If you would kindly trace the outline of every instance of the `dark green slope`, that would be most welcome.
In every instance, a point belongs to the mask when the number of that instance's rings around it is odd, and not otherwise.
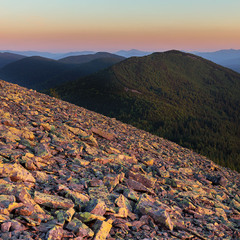
[[[70,82],[85,76],[92,74],[109,67],[120,61],[118,58],[112,58],[108,57],[110,58],[99,58],[86,63],[81,64],[77,64],[77,67],[75,67],[68,71],[66,71],[51,78],[47,81],[45,82],[44,89],[46,89],[50,87],[52,88],[56,86],[66,82]]]
[[[0,70],[0,77],[5,80],[11,82],[16,83],[20,85],[25,87],[37,89],[41,89],[45,81],[50,78],[60,74],[75,67],[75,65],[67,65],[54,60],[35,56],[37,57],[28,57],[18,61],[9,64],[4,67]]]
[[[240,75],[230,70],[215,64],[199,57],[177,51],[170,51],[163,53],[155,53],[145,57],[127,59],[105,70],[72,83],[63,85],[55,89],[56,93],[63,99],[79,105],[129,123],[163,137],[167,138],[207,156],[221,164],[240,171],[240,126],[239,122],[240,116]]]

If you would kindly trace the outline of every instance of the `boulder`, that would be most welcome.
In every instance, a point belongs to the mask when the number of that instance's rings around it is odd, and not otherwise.
[[[69,209],[74,207],[74,202],[73,204],[72,200],[61,197],[60,196],[47,194],[35,191],[34,197],[34,201],[40,205],[41,205],[52,208],[59,209]]]
[[[146,194],[142,194],[136,206],[136,211],[142,214],[143,215],[147,215],[153,218],[154,221],[158,224],[160,224],[166,228],[172,231],[173,229],[173,224],[167,211],[168,207],[161,203],[156,201]]]
[[[157,179],[155,179],[151,177],[149,177],[145,175],[139,173],[135,173],[131,171],[128,172],[129,179],[132,179],[142,184],[148,188],[153,188]]]
[[[4,163],[5,164],[0,163],[0,177],[10,177],[12,181],[17,182],[21,181],[22,182],[28,182],[35,183],[36,180],[35,179],[32,175],[32,174],[19,164],[17,163],[12,164]]]
[[[110,141],[112,141],[117,137],[112,133],[107,132],[95,127],[92,127],[91,130],[92,132]]]
[[[66,229],[70,231],[75,232],[73,233],[77,235],[75,236],[86,237],[93,237],[94,233],[88,226],[83,223],[78,219],[77,218],[73,218],[72,221],[67,224]]]
[[[48,232],[46,236],[46,239],[49,240],[61,240],[63,236],[63,228],[60,226],[57,225],[55,226],[50,230]]]
[[[105,214],[106,210],[106,206],[105,202],[99,199],[93,199],[88,202],[86,208],[85,206],[85,211],[88,212],[89,212],[96,215],[103,216]]]
[[[93,239],[96,240],[105,240],[107,237],[112,227],[112,224],[108,222],[105,221],[97,220],[95,224],[93,225],[93,229],[95,234]]]

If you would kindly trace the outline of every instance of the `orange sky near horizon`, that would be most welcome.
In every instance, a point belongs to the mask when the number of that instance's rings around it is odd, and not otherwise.
[[[63,51],[88,50],[103,51],[111,51],[136,48],[141,50],[158,51],[171,49],[188,50],[214,50],[231,48],[240,49],[240,15],[238,12],[240,5],[240,1],[230,0],[226,1],[220,0],[212,0],[211,2],[204,0],[197,4],[192,4],[191,0],[184,0],[180,3],[176,0],[165,1],[161,0],[137,0],[130,1],[122,0],[120,4],[115,1],[105,0],[99,1],[95,0],[91,0],[87,3],[82,1],[68,0],[70,1],[56,0],[49,1],[45,0],[39,1],[22,0],[22,2],[15,0],[1,2],[1,11],[0,20],[2,24],[0,26],[0,50],[29,50],[50,51],[54,52]]]

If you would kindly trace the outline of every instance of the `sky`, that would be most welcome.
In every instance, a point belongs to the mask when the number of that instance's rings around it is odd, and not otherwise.
[[[0,0],[0,50],[32,50],[58,52],[91,50],[94,51],[115,51],[123,49],[127,50],[132,49],[138,49],[146,51],[159,51],[173,49],[192,51],[213,51],[221,49],[240,49],[240,0]]]

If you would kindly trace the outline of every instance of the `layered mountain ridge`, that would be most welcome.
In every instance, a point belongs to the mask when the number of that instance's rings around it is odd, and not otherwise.
[[[208,159],[174,143],[118,121],[77,106],[4,81],[0,81],[0,211],[0,239],[53,239],[57,240],[74,239],[208,239],[238,239],[240,235],[239,229],[240,223],[240,174],[217,165]]]
[[[125,58],[123,57],[112,54],[106,53],[98,53],[92,54],[79,56],[69,57],[62,59],[58,61],[51,59],[43,57],[35,56],[30,57],[26,57],[17,61],[13,61],[0,69],[0,78],[10,82],[18,84],[25,87],[35,89],[39,91],[40,90],[51,88],[64,83],[72,81],[77,79],[94,73],[111,66],[116,63],[117,63]],[[0,60],[1,63],[1,57]]]

